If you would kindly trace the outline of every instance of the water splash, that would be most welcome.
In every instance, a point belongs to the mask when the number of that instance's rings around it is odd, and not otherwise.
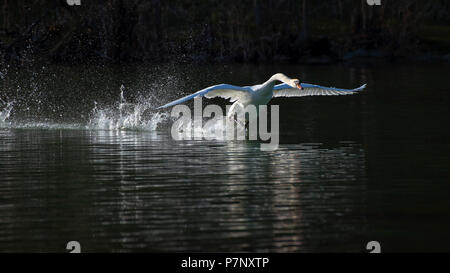
[[[11,112],[13,109],[13,102],[9,102],[4,109],[0,111],[0,125],[3,125],[7,123],[7,121],[6,121],[10,116]]]
[[[171,133],[175,139],[202,139],[223,141],[236,140],[244,140],[248,134],[248,130],[244,124],[233,120],[230,120],[226,117],[222,117],[224,118],[211,120],[209,119],[203,119],[201,125],[192,120],[182,120],[176,124],[178,126],[171,131]]]
[[[144,99],[140,102],[134,103],[127,102],[124,92],[125,90],[124,84],[120,86],[120,97],[119,104],[115,107],[100,108],[96,102],[94,108],[92,111],[92,116],[86,127],[90,129],[113,130],[133,130],[152,131],[156,130],[158,125],[169,119],[169,115],[165,113],[153,112],[153,107],[149,101]]]
[[[52,119],[41,117],[37,119],[22,118],[18,115],[11,117],[13,107],[13,103],[7,103],[0,100],[0,126],[10,128],[28,128],[51,129],[76,129],[99,130],[124,130],[147,131],[153,131],[157,130],[158,126],[163,123],[170,120],[170,115],[167,113],[156,112],[152,104],[152,99],[148,98],[141,98],[138,102],[134,103],[128,102],[125,97],[125,88],[122,84],[120,88],[120,96],[117,102],[112,105],[100,107],[96,101],[89,117],[87,121],[81,121],[83,114],[80,115],[76,122],[56,122]],[[1,107],[2,103],[5,104],[4,108]]]

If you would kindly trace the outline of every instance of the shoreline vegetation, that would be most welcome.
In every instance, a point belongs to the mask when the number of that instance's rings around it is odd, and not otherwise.
[[[396,61],[400,60],[450,62],[450,1],[444,0],[382,0],[380,6],[369,6],[366,0],[337,0],[333,1],[289,0],[208,1],[198,0],[191,1],[183,0],[164,1],[160,0],[125,0],[81,1],[81,5],[69,6],[65,0],[42,2],[37,0],[3,0],[0,4],[0,64],[9,63],[21,64],[30,60],[66,64],[91,63],[165,62],[170,61],[200,63],[233,62],[242,63],[292,63],[319,64],[371,60]]]

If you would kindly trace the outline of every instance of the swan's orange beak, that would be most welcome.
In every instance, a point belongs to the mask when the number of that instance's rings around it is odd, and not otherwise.
[[[299,84],[301,83],[297,83],[297,88],[301,90],[303,90],[303,87]]]

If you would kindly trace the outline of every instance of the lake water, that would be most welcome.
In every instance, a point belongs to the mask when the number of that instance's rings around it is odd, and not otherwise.
[[[0,77],[0,252],[67,252],[66,245],[68,241],[79,241],[83,252],[119,252],[168,251],[222,252],[237,251],[280,252],[366,252],[367,241],[380,241],[382,251],[450,251],[450,148],[449,143],[450,65],[438,64],[344,64],[320,66],[270,65],[184,65],[89,67],[26,65],[19,69],[2,66]],[[353,89],[367,82],[366,91],[354,96],[282,98],[270,102],[280,106],[280,145],[276,151],[260,151],[260,141],[192,140],[174,141],[170,133],[172,120],[169,111],[155,111],[156,107],[179,97],[217,83],[248,85],[264,82],[275,72],[282,72],[303,82]]]

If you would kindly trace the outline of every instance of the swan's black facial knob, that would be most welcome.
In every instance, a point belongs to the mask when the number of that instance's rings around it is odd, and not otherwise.
[[[303,90],[303,87],[299,84],[301,83],[298,83],[296,84],[298,89]]]

